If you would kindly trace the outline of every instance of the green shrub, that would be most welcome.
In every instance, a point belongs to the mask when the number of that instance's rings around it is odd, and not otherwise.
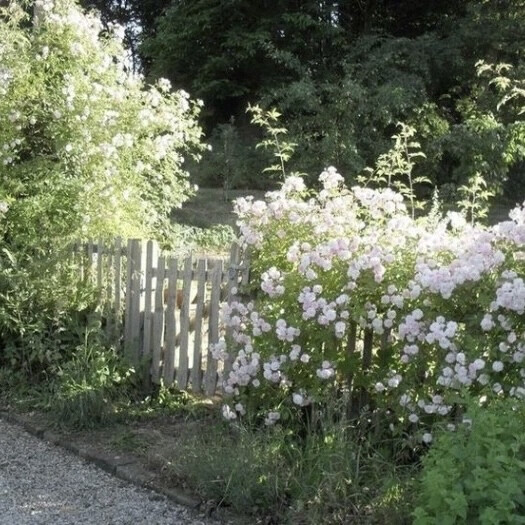
[[[184,156],[199,156],[201,131],[196,121],[199,107],[185,92],[173,92],[167,80],[148,86],[142,77],[130,72],[119,26],[110,24],[106,31],[97,15],[84,13],[73,0],[35,2],[33,18],[26,11],[33,11],[33,2],[10,1],[0,12],[0,218],[0,365],[19,370],[36,379],[55,370],[81,341],[78,336],[97,306],[93,289],[79,281],[79,268],[71,263],[70,243],[81,239],[120,236],[136,236],[170,240],[172,207],[180,205],[193,191],[184,165]]]
[[[487,408],[472,404],[455,431],[445,430],[439,434],[424,461],[418,488],[418,505],[414,512],[415,525],[473,523],[484,525],[525,523],[525,419],[525,409],[522,401],[510,400],[497,400]]]
[[[0,43],[2,67],[0,86],[0,194],[10,205],[6,215],[6,228],[12,242],[24,246],[55,247],[80,238],[121,235],[163,238],[169,231],[171,210],[182,203],[193,191],[183,165],[185,156],[199,156],[201,131],[196,121],[200,108],[184,91],[173,92],[169,82],[161,80],[149,87],[141,76],[130,71],[120,29],[112,23],[106,31],[97,16],[83,12],[73,0],[57,0],[36,4],[41,16],[32,19],[23,11],[24,2],[12,1],[0,14]]]

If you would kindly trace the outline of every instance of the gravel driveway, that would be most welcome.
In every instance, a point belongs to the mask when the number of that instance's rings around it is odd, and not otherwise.
[[[208,525],[217,524],[214,520],[194,517],[190,510],[169,501],[165,497],[144,489],[138,488],[111,475],[64,450],[44,442],[15,426],[0,419],[0,525],[48,524],[53,525],[106,525],[143,524],[160,525],[167,524]]]

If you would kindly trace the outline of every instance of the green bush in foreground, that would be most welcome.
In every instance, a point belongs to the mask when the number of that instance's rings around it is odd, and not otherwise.
[[[418,505],[414,512],[415,525],[447,524],[478,524],[485,525],[525,523],[525,409],[522,401],[510,400],[499,400],[487,407],[472,405],[455,431],[443,431],[437,438],[423,462],[423,469],[418,490]]]

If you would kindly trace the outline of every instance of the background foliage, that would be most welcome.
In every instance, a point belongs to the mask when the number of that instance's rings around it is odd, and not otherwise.
[[[456,198],[456,188],[479,171],[496,189],[512,196],[523,189],[524,118],[510,106],[497,108],[502,96],[489,71],[475,68],[479,59],[491,64],[509,64],[508,78],[523,79],[523,63],[525,8],[523,0],[418,2],[413,0],[283,1],[212,0],[155,2],[121,1],[101,0],[85,2],[102,10],[108,20],[116,17],[124,23],[140,24],[141,33],[135,35],[137,58],[149,78],[164,76],[205,101],[204,125],[217,148],[223,152],[225,143],[232,153],[222,162],[215,158],[202,164],[203,180],[211,185],[220,185],[242,150],[249,159],[248,151],[259,139],[249,127],[245,109],[249,103],[278,108],[283,114],[283,122],[301,154],[292,159],[291,170],[317,173],[329,165],[337,166],[349,181],[390,147],[390,140],[400,120],[415,127],[427,157],[417,173],[427,176],[450,197]],[[259,175],[265,165],[262,159],[259,163],[237,164],[235,185],[259,187],[268,179]],[[231,120],[237,136],[220,137]]]

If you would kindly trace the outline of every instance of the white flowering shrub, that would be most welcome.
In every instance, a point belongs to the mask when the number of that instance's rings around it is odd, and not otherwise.
[[[169,228],[169,215],[172,208],[181,204],[192,191],[183,167],[184,155],[199,155],[201,131],[196,120],[199,108],[184,91],[171,92],[169,82],[164,80],[149,88],[140,76],[132,72],[122,41],[123,29],[116,26],[105,33],[98,16],[84,13],[72,0],[37,0],[34,8],[39,17],[29,17],[22,8],[23,2],[11,1],[0,17],[0,196],[9,200],[8,231],[17,241],[58,240],[115,235],[161,237]]]
[[[490,228],[468,224],[464,217],[454,212],[443,218],[434,213],[425,218],[411,219],[401,195],[389,189],[346,188],[340,175],[331,167],[320,176],[321,189],[317,194],[306,189],[300,177],[288,177],[279,191],[268,193],[266,201],[238,200],[236,206],[244,249],[251,249],[254,279],[260,288],[256,301],[239,301],[223,308],[223,319],[232,336],[213,348],[216,358],[233,360],[233,370],[223,378],[225,390],[232,398],[222,411],[227,419],[235,419],[248,413],[270,424],[296,421],[308,404],[325,401],[343,390],[351,374],[354,388],[365,388],[370,394],[370,408],[387,409],[399,428],[414,430],[413,434],[428,443],[433,439],[426,426],[440,416],[449,416],[465,388],[476,395],[525,397],[525,207],[516,207],[509,220]],[[387,338],[386,349],[374,348],[369,369],[364,368],[358,351],[350,352],[348,339],[352,324],[356,323],[361,340],[364,328],[373,331],[376,341]]]

